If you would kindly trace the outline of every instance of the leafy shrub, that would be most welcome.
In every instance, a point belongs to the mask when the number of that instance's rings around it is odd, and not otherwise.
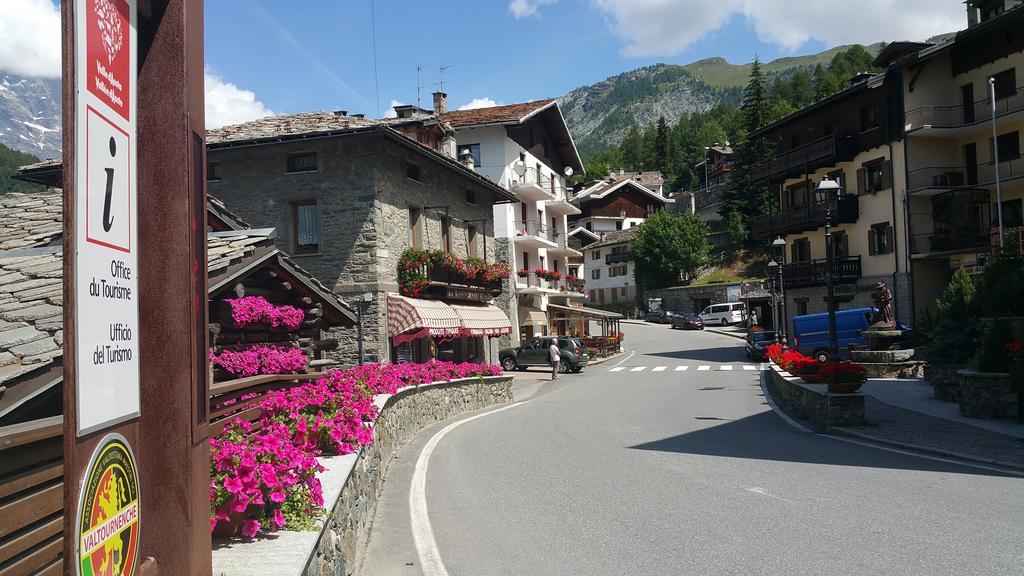
[[[931,330],[931,340],[925,355],[927,360],[935,364],[962,364],[968,362],[974,354],[978,333],[975,309],[976,290],[970,276],[964,268],[959,268],[953,275],[945,290],[936,303],[937,310]]]
[[[975,299],[981,316],[990,317],[1024,316],[1024,257],[1019,254],[1004,252],[991,257],[985,266]]]
[[[1010,372],[1012,353],[1006,345],[1013,340],[1013,333],[1009,322],[996,320],[990,323],[982,336],[976,364],[978,370],[984,372]]]

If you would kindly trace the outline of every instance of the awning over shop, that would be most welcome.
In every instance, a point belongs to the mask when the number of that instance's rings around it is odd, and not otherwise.
[[[498,336],[512,333],[512,327],[507,315],[500,309],[493,305],[452,304],[451,307],[461,319],[461,335],[476,336]]]
[[[547,316],[545,312],[537,308],[522,305],[518,307],[518,321],[520,326],[547,326]]]
[[[420,338],[431,337],[451,338],[460,335],[462,327],[462,320],[452,307],[440,301],[410,298],[398,295],[388,295],[388,330],[395,346]]]
[[[548,304],[548,309],[551,310],[551,309],[579,314],[585,316],[589,316],[601,319],[619,319],[623,318],[623,315],[618,313],[592,308],[580,307],[574,307],[552,304]]]

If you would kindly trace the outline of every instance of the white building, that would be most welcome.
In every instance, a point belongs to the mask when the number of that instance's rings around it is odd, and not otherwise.
[[[575,202],[580,208],[579,216],[573,218],[572,228],[579,226],[597,234],[631,228],[644,222],[649,215],[675,201],[664,197],[658,190],[662,190],[660,177],[656,180],[648,173],[640,173],[657,185],[656,189],[649,188],[636,179],[636,175],[599,181],[584,188],[578,192]]]
[[[581,287],[568,277],[570,257],[580,258],[582,254],[568,245],[567,215],[580,213],[580,209],[573,205],[565,184],[565,176],[584,173],[583,165],[559,108],[554,100],[549,99],[496,107],[445,112],[443,104],[435,106],[442,111],[441,120],[455,128],[458,155],[462,160],[471,161],[477,171],[512,191],[521,202],[494,207],[494,226],[498,258],[505,249],[514,271],[516,295],[508,301],[509,318],[520,319],[513,333],[513,341],[557,332],[562,328],[548,309],[549,303],[567,307],[571,301],[585,298]]]
[[[614,308],[618,306],[625,306],[635,301],[637,294],[637,285],[634,277],[635,265],[628,257],[630,244],[635,236],[636,228],[632,227],[621,230],[605,233],[602,239],[587,246],[584,250],[584,262],[586,277],[586,286],[591,304],[604,308]]]

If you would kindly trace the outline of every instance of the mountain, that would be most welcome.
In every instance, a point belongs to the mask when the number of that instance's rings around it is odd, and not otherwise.
[[[751,64],[731,64],[719,56],[684,65],[657,64],[610,77],[595,84],[578,88],[557,100],[581,153],[585,155],[620,143],[632,125],[642,129],[655,123],[662,115],[671,126],[682,116],[708,110],[720,102],[727,102],[738,105],[742,97],[742,90],[748,81]],[[851,46],[839,46],[816,54],[781,58],[761,65],[768,78],[789,75],[801,68],[809,71],[819,64],[827,66],[835,55]],[[884,44],[878,43],[864,47],[872,54],[877,54]]]
[[[11,148],[35,155],[41,158],[58,158],[61,153],[61,91],[59,78],[28,78],[0,72],[0,142]]]

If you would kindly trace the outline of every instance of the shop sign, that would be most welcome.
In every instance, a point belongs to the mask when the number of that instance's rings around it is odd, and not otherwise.
[[[480,302],[489,302],[493,298],[489,293],[449,287],[446,290],[445,297],[454,300],[462,300]]]
[[[81,487],[76,525],[76,566],[81,576],[105,575],[116,576],[131,576],[135,573],[138,560],[140,509],[138,473],[134,455],[125,436],[111,432],[100,442],[89,461]]]

